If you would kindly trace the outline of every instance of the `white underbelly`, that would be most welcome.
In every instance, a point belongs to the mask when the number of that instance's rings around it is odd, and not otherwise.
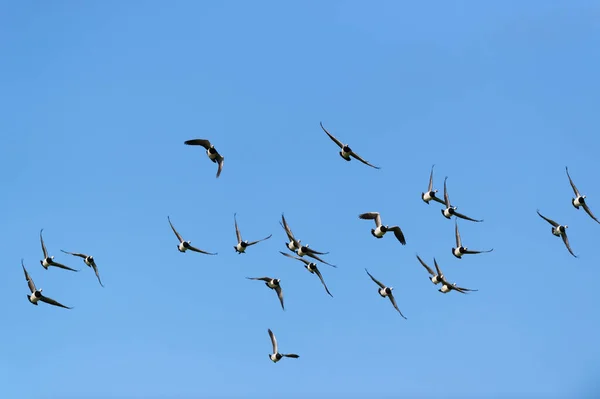
[[[236,249],[237,247],[238,252],[244,252],[245,250],[245,246],[244,248],[241,244],[237,244]]]
[[[432,200],[432,198],[429,192],[427,192],[423,194],[423,199],[424,201],[428,201]]]
[[[37,303],[39,300],[40,299],[36,297],[35,294],[31,294],[30,297],[31,302],[33,303]]]
[[[374,235],[378,237],[383,237],[385,233],[379,228],[381,227],[377,227],[374,231]]]
[[[441,289],[442,292],[445,293],[449,292],[450,290],[450,289],[447,285],[443,285]]]
[[[46,266],[50,266],[50,263],[46,260],[48,259],[44,259],[42,265],[48,267]]]
[[[181,252],[184,252],[188,249],[182,244],[184,243],[180,243],[178,247]]]
[[[461,258],[463,254],[460,252],[459,248],[455,248],[454,251],[453,250],[455,256],[460,258],[460,256]]]

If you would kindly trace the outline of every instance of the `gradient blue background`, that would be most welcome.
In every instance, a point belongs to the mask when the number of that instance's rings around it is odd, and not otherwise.
[[[114,1],[3,2],[0,6],[0,93],[2,248],[0,355],[0,396],[6,398],[161,398],[586,397],[600,394],[600,356],[597,284],[600,278],[597,256],[600,225],[570,204],[572,193],[564,169],[567,164],[574,180],[600,217],[598,138],[600,7],[596,1],[431,1],[420,5],[391,1],[222,1]],[[493,253],[455,259],[451,254],[454,223],[441,217],[439,204],[425,205],[420,198],[435,162],[435,187],[441,190],[446,175],[451,199],[466,214],[486,221],[459,223],[464,243],[474,249],[495,248]],[[283,211],[296,235],[340,267],[320,266],[334,298],[298,262],[279,255],[286,237],[278,222]],[[429,264],[435,255],[448,279],[480,292],[440,294],[414,256],[417,252]],[[401,225],[409,242],[404,248],[391,236],[378,241],[369,234],[373,223],[356,218],[363,211],[381,211],[385,223]],[[21,257],[39,288],[74,310],[28,304]],[[320,129],[319,122],[382,170],[342,161],[335,146]],[[201,148],[183,146],[184,139],[209,138],[226,158],[221,178]],[[57,260],[81,269],[79,273],[40,267],[39,229],[43,228],[47,247]],[[573,258],[535,210],[568,225],[571,245],[580,258]],[[167,215],[185,238],[219,256],[177,252]],[[364,268],[393,288],[406,320],[400,317],[365,274]],[[241,255],[235,254],[234,211],[245,239],[274,236]],[[274,292],[245,276],[281,277],[287,311],[281,311]],[[81,259],[62,254],[59,249],[94,254],[105,286],[104,290]],[[282,350],[302,356],[271,364],[268,328],[274,329]]]

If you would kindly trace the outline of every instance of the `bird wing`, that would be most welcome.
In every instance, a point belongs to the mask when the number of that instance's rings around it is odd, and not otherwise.
[[[48,257],[48,253],[43,239],[42,234],[43,229],[41,229],[40,232],[40,239],[43,252],[44,256],[44,260],[45,259]]]
[[[479,220],[471,218],[463,214],[459,213],[455,211],[454,214],[456,217],[471,221],[476,222],[483,222],[483,220]]]
[[[58,267],[59,268],[76,272],[80,271],[75,269],[74,269],[60,263],[52,261],[50,264],[52,266]]]
[[[437,273],[437,275],[441,277],[442,275],[443,277],[443,274],[435,258],[434,259],[434,265],[436,269]]]
[[[380,167],[372,165],[372,164],[365,160],[356,153],[353,150],[350,154],[350,155],[364,164],[376,169],[380,169]]]
[[[26,279],[29,288],[31,292],[32,293],[33,293],[37,290],[33,280],[32,280],[25,267],[22,258],[21,262],[22,266]]]
[[[391,294],[388,295],[388,296],[391,302],[394,307],[405,320],[406,318],[402,313],[398,307],[394,296]]]
[[[562,239],[569,252],[571,253],[571,255],[577,258],[578,256],[574,254],[570,246],[568,238],[566,232],[565,232],[561,234]]]
[[[300,247],[299,242],[300,241],[296,240],[290,228],[289,227],[283,214],[282,215],[282,219],[283,227],[289,240],[294,242],[294,244],[298,247]]]
[[[328,294],[332,297],[334,297],[333,296],[328,289],[328,288],[318,268],[315,268],[315,274],[317,275],[325,289]]]
[[[210,255],[216,255],[219,253],[212,253],[202,250],[190,245],[188,248],[189,250],[200,253]]]
[[[444,180],[444,203],[448,209],[449,208],[452,207],[451,206],[447,189],[447,177],[448,179],[447,175]]]
[[[455,237],[456,247],[458,248],[462,246],[461,243],[461,239],[459,231],[458,226],[456,219],[455,220]]]
[[[586,213],[594,220],[599,223],[600,223],[600,221],[595,217],[586,203],[585,202],[582,206]]]
[[[44,296],[42,296],[38,299],[41,301],[49,304],[52,305],[68,309],[73,309],[70,307],[68,307],[51,298]]]
[[[272,280],[272,278],[268,277],[256,277],[254,278],[246,277],[247,279],[254,280],[259,280],[263,281],[268,282]]]
[[[315,253],[307,252],[307,254],[306,255],[317,260],[322,263],[329,265],[329,266],[337,268],[337,266],[329,263],[325,261],[316,255]]]
[[[579,191],[578,190],[572,180],[568,171],[568,167],[566,167],[566,172],[569,179],[570,184],[576,196],[579,197],[580,195]]]
[[[241,243],[242,241],[242,239],[238,226],[235,212],[234,215],[234,223],[236,234],[237,239],[238,243]]]
[[[470,292],[479,291],[476,289],[470,289],[462,287],[459,287],[455,285],[451,285],[451,288],[455,290],[464,294],[468,293],[466,292]]]
[[[432,165],[430,175],[428,188],[428,192],[431,192],[433,189],[433,176],[434,166],[436,165]]]
[[[220,175],[222,171],[224,163],[224,157],[219,154],[218,155],[216,159],[218,164],[218,168],[216,176],[218,178]]]
[[[199,145],[203,147],[208,150],[211,146],[211,144],[209,140],[203,139],[192,139],[184,142],[184,144],[189,145]]]
[[[282,289],[280,285],[275,286],[275,290],[279,299],[282,309],[285,310],[284,305],[284,300],[283,293]]]
[[[278,352],[278,346],[276,338],[274,334],[271,330],[272,329],[268,329],[268,332],[271,340],[273,352],[273,354],[277,354]]]
[[[333,141],[341,148],[343,148],[343,143],[342,143],[335,137],[330,133],[329,133],[327,129],[326,130],[320,121],[320,125],[323,130],[330,138]]]
[[[322,255],[328,254],[330,252],[321,252],[314,250],[311,248],[307,246],[304,246],[303,248],[303,252],[315,254]]]
[[[87,256],[86,254],[78,253],[74,253],[66,251],[65,251],[61,249],[62,252],[68,254],[75,256],[80,257],[84,259],[88,257]]]
[[[180,242],[180,243],[185,241],[183,239],[181,236],[176,230],[170,220],[170,218],[168,215],[168,220],[171,227],[174,233]]]
[[[254,241],[249,242],[247,245],[250,246],[254,245],[258,243],[266,240],[272,237],[272,234],[262,239]]]
[[[402,245],[406,245],[406,242],[405,237],[400,227],[398,226],[393,226],[388,229],[393,231],[395,236]]]
[[[430,275],[434,276],[436,275],[434,271],[417,255],[416,256],[417,258],[423,267],[428,271]]]
[[[488,253],[493,251],[493,249],[489,249],[491,250],[469,250],[465,251],[465,254],[473,254]]]
[[[376,227],[380,227],[382,223],[381,222],[380,212],[367,212],[365,213],[361,214],[360,213],[359,218],[365,220],[374,220],[376,225]]]
[[[558,227],[559,225],[558,223],[553,220],[548,218],[544,216],[537,210],[538,215],[548,222],[549,223],[555,227]]]
[[[290,358],[299,358],[299,355],[295,354],[282,354],[282,356]]]
[[[97,267],[95,263],[96,262],[92,262],[92,267],[101,286],[104,287],[101,281]]]
[[[366,268],[365,269],[365,270],[371,279],[378,285],[382,288],[386,288],[386,286],[376,279],[370,274]]]
[[[310,262],[300,257],[293,256],[287,253],[285,253],[281,251],[278,252],[287,257],[301,261],[307,265],[308,265],[312,262]]]

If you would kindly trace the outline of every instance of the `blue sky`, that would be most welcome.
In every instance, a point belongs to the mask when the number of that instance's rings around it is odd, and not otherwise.
[[[4,2],[0,7],[1,160],[2,256],[1,296],[4,302],[0,354],[0,396],[8,398],[93,398],[438,397],[592,397],[599,394],[600,358],[597,284],[600,274],[595,255],[600,226],[570,203],[572,196],[564,166],[600,217],[598,137],[600,6],[592,1],[429,2],[425,5],[391,1],[113,2]],[[464,244],[474,249],[495,248],[492,253],[456,259],[451,254],[454,224],[440,215],[441,205],[420,201],[434,163],[436,188],[441,189],[446,175],[451,200],[463,213],[486,221],[459,223]],[[338,268],[319,266],[334,298],[298,262],[279,255],[286,237],[278,222],[283,211],[297,238],[326,254]],[[430,264],[435,256],[449,280],[479,292],[440,294],[416,259],[417,253]],[[370,235],[372,223],[356,217],[366,211],[380,211],[385,224],[400,224],[408,242],[404,248],[390,235],[379,241]],[[38,287],[74,310],[29,305],[21,257]],[[320,121],[336,136],[382,170],[340,159],[337,148],[318,127]],[[208,137],[226,158],[221,178],[201,148],[183,146],[183,140]],[[569,227],[569,239],[578,259],[573,258],[536,213],[536,209]],[[235,254],[234,211],[245,239],[274,236],[241,255]],[[401,318],[366,275],[364,268],[392,287],[406,320]],[[82,272],[41,268],[40,228],[51,255]],[[178,252],[167,216],[186,239],[217,256]],[[276,296],[261,283],[243,278],[261,276],[280,277],[287,309],[280,309]],[[282,350],[302,356],[271,364],[268,327],[275,332]],[[80,259],[63,254],[59,249],[94,254],[105,289]]]

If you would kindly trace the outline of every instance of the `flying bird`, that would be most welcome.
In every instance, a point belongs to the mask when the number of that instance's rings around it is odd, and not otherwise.
[[[379,212],[368,212],[359,215],[359,218],[365,220],[375,220],[376,229],[371,229],[371,233],[374,237],[378,238],[382,238],[388,231],[393,231],[395,236],[402,245],[406,245],[406,241],[403,232],[399,226],[394,226],[382,225],[381,218]]]
[[[442,279],[442,286],[438,291],[443,293],[445,294],[453,290],[465,294],[468,292],[475,291],[479,291],[475,289],[470,289],[457,286],[457,284],[455,283],[451,283],[447,282],[444,277],[444,279]]]
[[[324,281],[324,280],[318,268],[317,267],[316,263],[310,262],[303,258],[294,256],[280,251],[281,254],[287,257],[298,260],[304,263],[306,268],[310,273],[315,274],[317,275],[325,289],[327,293],[328,294],[332,297],[333,297]]]
[[[468,254],[473,254],[488,253],[493,251],[493,248],[489,250],[484,250],[480,251],[474,250],[470,250],[462,245],[461,237],[459,231],[457,221],[455,218],[455,230],[456,248],[452,248],[452,254],[457,258],[461,259],[463,255]]]
[[[552,225],[552,234],[558,237],[561,237],[566,247],[571,255],[577,258],[577,255],[574,254],[570,246],[566,231],[569,225],[560,225],[555,221],[544,216],[537,210],[538,215]]]
[[[279,354],[277,341],[275,336],[271,329],[267,329],[271,340],[273,351],[273,353],[269,355],[270,360],[276,363],[282,359],[283,357],[294,358],[299,358],[299,355],[295,354],[284,354],[280,353]]]
[[[266,286],[273,290],[277,293],[282,309],[285,310],[284,305],[284,300],[283,293],[282,289],[280,285],[280,279],[276,279],[268,277],[255,277],[257,278],[246,277],[247,279],[264,281]]]
[[[43,289],[37,289],[34,282],[29,275],[23,263],[23,258],[21,261],[22,266],[29,289],[31,293],[27,296],[30,303],[37,306],[39,301],[40,301],[56,306],[68,309],[73,309],[70,307],[68,307],[50,298],[43,295],[42,293]]]
[[[429,278],[432,283],[436,285],[444,280],[444,275],[439,266],[435,258],[434,259],[434,263],[436,271],[434,272],[417,254],[416,256],[417,258],[423,267],[428,271],[431,276]]]
[[[65,251],[61,249],[61,251],[67,254],[68,254],[79,257],[83,259],[85,264],[93,269],[101,286],[104,287],[101,281],[97,267],[97,266],[93,257],[93,256],[88,255],[80,253],[74,253],[66,251]]]
[[[191,139],[193,140],[188,140],[183,143],[189,145],[198,145],[204,147],[209,158],[213,163],[218,163],[218,170],[216,175],[217,179],[220,175],[223,167],[224,159],[214,147],[209,140],[203,139]]]
[[[586,195],[581,195],[572,180],[569,174],[567,166],[566,168],[566,172],[570,182],[570,184],[575,194],[576,198],[572,198],[572,205],[577,209],[583,206],[584,211],[594,220],[598,223],[600,222],[593,214],[589,208],[586,202]]]
[[[441,204],[445,204],[443,200],[437,197],[436,194],[438,191],[437,189],[433,189],[433,170],[435,165],[433,165],[431,169],[428,188],[427,192],[422,193],[421,197],[424,202],[428,204],[432,200]]]
[[[371,279],[380,287],[378,291],[381,297],[388,297],[394,307],[405,320],[406,318],[399,309],[397,305],[394,297],[392,292],[393,288],[394,287],[388,287],[383,284],[372,276],[365,267],[365,270]]]
[[[189,250],[200,253],[210,255],[217,255],[217,253],[212,253],[196,248],[191,245],[191,241],[185,241],[181,236],[176,230],[170,220],[169,216],[168,219],[170,225],[172,229],[179,241],[180,242],[177,247],[179,251],[183,253]]]
[[[380,169],[380,167],[372,165],[372,164],[362,158],[351,149],[348,145],[341,142],[325,129],[322,123],[320,121],[320,125],[324,132],[329,136],[331,140],[335,142],[341,150],[339,153],[341,157],[347,161],[350,161],[352,157],[369,166],[376,169]]]
[[[290,251],[295,252],[300,248],[300,240],[295,239],[295,238],[285,219],[284,214],[282,214],[282,220],[280,223],[281,225],[284,229],[288,238],[289,242],[286,242],[286,246]]]
[[[303,245],[300,240],[296,239],[288,225],[282,213],[282,222],[280,222],[285,231],[287,236],[290,241],[286,243],[286,247],[291,251],[302,257],[304,256],[308,256],[332,267],[338,267],[325,261],[317,255],[324,255],[329,253],[327,252],[320,252],[310,248],[308,244]]]
[[[54,256],[49,256],[42,235],[43,229],[41,229],[40,234],[40,239],[43,252],[44,259],[40,260],[40,264],[48,271],[48,267],[52,266],[72,271],[76,272],[80,271],[75,269],[74,269],[57,262],[54,261]]]
[[[483,220],[479,220],[471,218],[460,213],[456,212],[457,207],[451,205],[447,189],[447,185],[446,181],[448,177],[445,177],[444,182],[444,203],[446,208],[441,210],[443,216],[449,219],[454,215],[456,217],[475,222],[483,222]]]
[[[236,233],[237,241],[237,245],[234,246],[235,251],[239,254],[244,253],[247,247],[254,245],[262,241],[269,239],[273,235],[270,235],[260,240],[258,240],[250,242],[247,240],[244,241],[239,230],[236,218],[236,214],[234,212],[234,222]]]

